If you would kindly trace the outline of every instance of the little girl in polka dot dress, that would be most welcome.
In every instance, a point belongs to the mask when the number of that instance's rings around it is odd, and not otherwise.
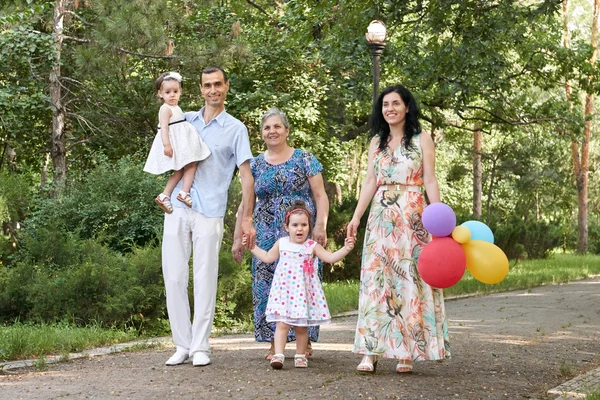
[[[266,318],[268,322],[277,322],[274,340],[275,353],[269,364],[275,369],[282,369],[284,361],[284,351],[290,326],[294,327],[296,334],[296,352],[294,360],[296,368],[305,368],[309,365],[305,355],[308,339],[308,326],[319,325],[330,322],[331,316],[327,305],[322,286],[315,268],[315,256],[327,263],[335,263],[344,258],[354,248],[354,239],[346,237],[345,246],[334,253],[329,252],[316,242],[308,237],[312,228],[310,212],[303,201],[297,201],[286,211],[285,228],[290,236],[280,238],[269,251],[254,247],[251,251],[257,258],[266,263],[271,263],[279,259],[274,275],[266,310]]]

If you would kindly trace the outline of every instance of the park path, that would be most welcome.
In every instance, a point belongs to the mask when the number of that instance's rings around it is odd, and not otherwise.
[[[250,335],[230,335],[211,339],[213,364],[205,367],[194,367],[189,363],[174,367],[164,367],[164,362],[173,351],[172,347],[85,357],[77,360],[49,365],[46,372],[36,372],[31,368],[15,368],[15,364],[5,366],[6,373],[0,376],[0,399],[57,399],[61,398],[122,399],[318,399],[543,399],[570,398],[600,387],[600,276],[592,279],[486,296],[447,300],[446,310],[449,317],[452,359],[442,362],[421,362],[416,364],[414,372],[408,375],[395,374],[393,360],[382,360],[374,376],[359,375],[354,370],[360,358],[351,353],[356,317],[352,315],[334,319],[334,323],[323,326],[320,341],[314,344],[315,353],[307,370],[295,370],[289,358],[283,370],[274,372],[262,358],[267,349],[265,344],[256,343]],[[293,358],[293,344],[285,351],[288,357]]]

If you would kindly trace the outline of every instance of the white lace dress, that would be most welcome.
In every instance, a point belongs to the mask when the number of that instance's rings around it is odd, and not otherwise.
[[[144,167],[144,171],[157,175],[162,174],[170,170],[179,170],[189,163],[204,160],[210,155],[210,151],[207,146],[200,137],[197,131],[190,123],[186,121],[183,112],[179,106],[170,106],[164,103],[161,107],[169,107],[173,113],[169,123],[169,137],[171,145],[173,149],[173,157],[164,156],[164,148],[161,136],[160,127],[159,128],[152,145],[148,158]]]

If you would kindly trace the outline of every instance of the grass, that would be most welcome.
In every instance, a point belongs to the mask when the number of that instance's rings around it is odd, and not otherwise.
[[[516,290],[528,289],[548,284],[556,284],[589,277],[600,274],[600,255],[593,255],[555,254],[550,259],[522,261],[510,268],[508,276],[500,283],[492,285],[484,284],[475,280],[467,271],[461,280],[456,285],[444,290],[445,296],[488,294]]]
[[[331,315],[336,315],[343,312],[356,310],[358,307],[359,282],[356,280],[345,280],[347,281],[327,282],[323,282],[323,287],[328,306],[330,310]]]
[[[587,394],[585,398],[587,399],[585,400],[600,400],[600,388],[597,389]]]
[[[67,354],[73,352],[79,352],[85,349],[119,343],[134,340],[137,336],[136,331],[126,331],[106,328],[96,325],[84,327],[76,327],[68,323],[48,324],[34,324],[18,322],[9,326],[0,326],[0,361],[34,358],[41,360],[48,354]]]
[[[68,353],[81,351],[85,349],[130,341],[137,338],[137,332],[104,328],[98,324],[80,328],[68,323],[48,324],[31,324],[18,322],[9,326],[0,326],[0,361],[37,358],[38,368],[44,368],[46,355],[59,354],[67,358]],[[556,254],[550,258],[543,260],[525,260],[510,268],[508,276],[500,283],[493,285],[484,284],[474,280],[467,271],[460,282],[452,287],[444,290],[445,296],[479,295],[532,288],[547,284],[557,284],[600,274],[600,256],[596,255],[581,256],[569,254]],[[324,282],[323,286],[330,310],[332,315],[357,309],[358,303],[359,284],[358,279],[334,282]],[[252,330],[251,324],[247,322],[234,329],[219,331],[215,330],[215,333],[247,332]]]
[[[508,276],[500,283],[492,285],[482,283],[476,280],[466,270],[462,279],[455,285],[444,290],[445,297],[468,295],[480,295],[503,292],[514,290],[523,290],[549,284],[563,283],[596,275],[600,275],[600,255],[594,255],[554,254],[551,258],[539,260],[527,260],[519,262],[516,266],[511,266]],[[331,314],[335,315],[345,311],[356,310],[358,305],[359,280],[348,280],[322,284],[324,289]]]

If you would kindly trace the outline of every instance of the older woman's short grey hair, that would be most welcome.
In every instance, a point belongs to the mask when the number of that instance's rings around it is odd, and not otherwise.
[[[260,127],[261,131],[262,131],[264,123],[269,117],[274,116],[279,116],[285,128],[289,130],[290,126],[288,120],[286,116],[282,111],[277,108],[271,108],[262,116],[261,121]]]

